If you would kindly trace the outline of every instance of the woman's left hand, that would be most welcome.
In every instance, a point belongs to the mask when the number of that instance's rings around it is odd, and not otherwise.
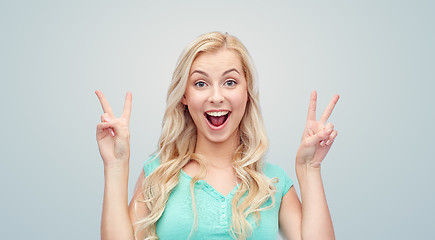
[[[311,95],[307,118],[306,126],[302,138],[296,157],[296,166],[305,166],[320,168],[321,163],[331,147],[334,140],[337,135],[337,131],[332,123],[326,123],[334,108],[339,98],[339,95],[335,94],[324,111],[319,121],[316,120],[316,110],[317,94],[314,90]]]

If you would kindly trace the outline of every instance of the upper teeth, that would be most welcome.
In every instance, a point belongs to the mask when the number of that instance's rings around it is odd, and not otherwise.
[[[207,112],[207,116],[208,115],[216,117],[222,116],[227,114],[229,112],[227,111],[221,111],[219,112]]]

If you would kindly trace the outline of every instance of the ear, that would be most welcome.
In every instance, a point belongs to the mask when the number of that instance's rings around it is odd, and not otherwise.
[[[187,101],[185,96],[184,94],[182,100],[181,98],[181,102],[183,105],[187,105]]]

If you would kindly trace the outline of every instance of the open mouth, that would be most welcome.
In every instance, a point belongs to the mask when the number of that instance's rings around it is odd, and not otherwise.
[[[224,124],[228,118],[230,114],[230,112],[228,111],[219,111],[217,112],[208,112],[204,113],[205,116],[211,125],[218,127]]]

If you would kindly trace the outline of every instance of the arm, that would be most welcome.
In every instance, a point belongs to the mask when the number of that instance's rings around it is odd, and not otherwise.
[[[282,200],[279,212],[279,223],[281,232],[285,237],[286,239],[293,240],[297,240],[302,239],[301,233],[302,215],[302,208],[301,203],[298,197],[294,187],[292,186],[289,190],[284,196]]]
[[[298,150],[296,158],[296,171],[301,191],[302,206],[300,218],[295,217],[291,218],[286,216],[295,215],[294,211],[297,211],[297,207],[299,200],[291,200],[295,197],[289,197],[287,193],[283,198],[283,204],[280,210],[280,225],[282,220],[283,233],[290,239],[335,239],[335,236],[331,218],[327,204],[323,184],[321,177],[321,163],[325,157],[337,135],[337,132],[331,123],[325,124],[333,110],[340,96],[335,95],[322,115],[319,121],[316,120],[316,108],[317,94],[313,91],[311,97],[307,120],[306,129],[303,134],[301,144]],[[301,233],[299,237],[294,231]]]
[[[302,233],[303,239],[335,239],[335,237],[332,222],[327,204],[320,172],[320,168],[300,167],[296,170],[301,191],[302,205]]]
[[[133,239],[133,228],[129,217],[127,201],[128,195],[128,186],[129,164],[130,151],[129,138],[129,121],[131,109],[131,102],[132,100],[131,93],[127,93],[123,114],[120,118],[115,118],[109,104],[104,96],[100,91],[95,91],[98,97],[102,106],[104,113],[101,117],[101,122],[97,126],[97,131],[96,136],[100,153],[104,163],[104,167],[105,183],[103,205],[101,227],[101,239],[105,240],[112,239]]]
[[[128,211],[128,166],[117,168],[109,168],[105,167],[105,184],[103,206],[101,226],[101,240],[118,239],[134,239],[133,234],[133,230]]]

